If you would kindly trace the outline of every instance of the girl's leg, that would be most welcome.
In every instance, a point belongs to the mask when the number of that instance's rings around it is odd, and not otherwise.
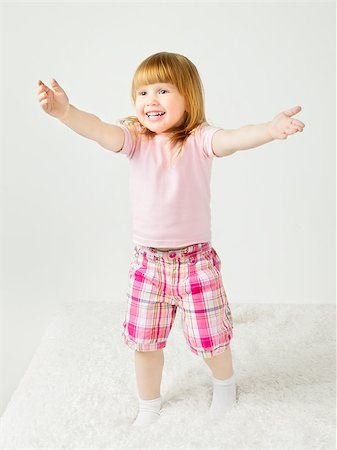
[[[210,408],[210,412],[221,413],[230,410],[236,401],[236,383],[233,368],[231,351],[229,345],[226,350],[220,354],[209,358],[204,358],[204,360],[211,370],[213,375],[213,389],[212,402]]]
[[[149,400],[157,398],[160,396],[160,388],[164,363],[164,356],[163,349],[155,351],[142,352],[135,350],[135,367],[138,390],[139,397],[143,400]]]
[[[214,378],[220,379],[222,380],[230,378],[233,374],[232,356],[230,347],[228,347],[225,351],[218,355],[214,356],[210,358],[204,358],[205,363],[209,366],[213,374]]]
[[[163,349],[147,352],[135,351],[135,364],[139,401],[139,409],[137,417],[133,424],[133,426],[141,427],[149,425],[155,422],[158,418],[160,414],[161,403],[162,399],[160,393],[160,389],[164,360]]]

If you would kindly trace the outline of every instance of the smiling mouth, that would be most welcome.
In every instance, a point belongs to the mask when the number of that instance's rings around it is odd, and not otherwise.
[[[166,113],[164,112],[157,112],[155,113],[146,113],[146,116],[150,118],[151,117],[157,117],[162,116]]]

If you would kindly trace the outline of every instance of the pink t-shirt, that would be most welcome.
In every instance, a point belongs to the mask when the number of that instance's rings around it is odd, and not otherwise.
[[[123,148],[119,153],[127,155],[130,163],[130,189],[133,225],[133,241],[137,244],[153,247],[171,248],[186,246],[196,243],[211,241],[211,226],[210,185],[212,162],[214,156],[211,144],[214,133],[220,129],[205,123],[202,127],[193,132],[186,141],[182,153],[173,167],[169,168],[167,156],[169,150],[167,146],[168,138],[164,135],[157,134],[152,140],[140,135],[139,143],[135,146],[135,139],[127,127],[119,125],[124,131],[125,137]]]

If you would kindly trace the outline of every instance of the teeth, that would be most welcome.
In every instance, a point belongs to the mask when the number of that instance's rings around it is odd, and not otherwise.
[[[156,113],[148,113],[146,114],[150,117],[155,116],[160,116],[164,115],[164,112],[160,112]]]

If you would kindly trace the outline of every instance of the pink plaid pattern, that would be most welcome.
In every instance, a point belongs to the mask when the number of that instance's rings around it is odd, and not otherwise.
[[[127,307],[125,319],[123,323],[123,335],[125,343],[133,350],[146,351],[153,351],[164,348],[175,318],[178,306],[181,310],[182,329],[187,343],[193,353],[207,358],[223,352],[228,347],[233,334],[233,320],[221,276],[221,260],[209,241],[173,251],[160,251],[154,248],[141,245],[136,245],[129,272],[130,280],[127,295]]]

